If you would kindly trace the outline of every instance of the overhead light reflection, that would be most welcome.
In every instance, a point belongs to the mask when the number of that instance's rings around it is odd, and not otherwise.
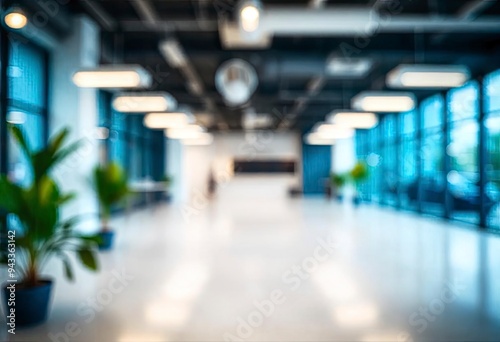
[[[240,17],[239,19],[241,27],[245,32],[251,33],[257,31],[259,27],[260,21],[261,12],[260,5],[256,0],[252,1],[244,1],[241,6],[240,12]]]
[[[334,309],[333,318],[336,323],[340,326],[348,328],[353,328],[368,327],[373,325],[377,323],[379,317],[379,313],[377,308],[374,304],[366,302],[359,302],[361,303],[347,304],[338,307]]]
[[[28,21],[27,17],[23,11],[19,8],[17,7],[13,7],[9,9],[8,9],[4,17],[4,21],[7,26],[12,29],[18,30],[23,28],[27,25]]]

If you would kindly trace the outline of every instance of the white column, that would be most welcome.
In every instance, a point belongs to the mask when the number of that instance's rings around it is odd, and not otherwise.
[[[82,147],[64,162],[54,171],[54,175],[64,191],[71,191],[77,193],[77,198],[65,207],[63,211],[63,216],[95,214],[85,218],[79,227],[86,232],[94,231],[99,228],[97,217],[98,203],[90,180],[93,168],[99,161],[99,142],[96,138],[96,128],[98,120],[97,89],[81,89],[74,85],[71,78],[74,72],[82,67],[92,67],[98,65],[99,59],[100,36],[98,26],[88,18],[82,16],[74,19],[73,32],[55,47],[51,54],[50,95],[49,109],[50,115],[50,135],[65,127],[71,130],[69,141],[73,142],[81,139]]]
[[[178,140],[166,139],[165,143],[166,145],[166,173],[172,177],[173,181],[171,188],[172,202],[179,203],[186,201],[188,197],[186,186],[187,179],[186,178],[185,165],[184,161],[185,157],[184,145]]]
[[[357,160],[356,155],[355,139],[351,138],[347,139],[338,140],[332,148],[332,171],[335,173],[345,173],[350,171],[355,165]],[[344,195],[352,196],[353,191],[353,187],[349,184],[344,191]]]

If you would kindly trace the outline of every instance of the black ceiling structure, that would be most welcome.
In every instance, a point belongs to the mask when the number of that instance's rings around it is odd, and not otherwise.
[[[168,91],[182,104],[189,106],[193,112],[213,112],[218,122],[223,121],[228,129],[241,129],[241,116],[244,108],[231,108],[226,105],[216,89],[214,79],[217,68],[225,61],[232,58],[241,58],[250,63],[257,72],[259,83],[250,103],[257,113],[267,113],[274,116],[274,128],[282,127],[306,131],[333,110],[349,107],[351,98],[362,90],[386,90],[385,77],[390,70],[403,63],[466,64],[475,78],[500,67],[500,19],[500,2],[490,0],[263,0],[263,11],[274,6],[309,9],[314,6],[331,9],[346,7],[372,8],[387,22],[387,27],[382,27],[369,34],[363,33],[347,35],[311,34],[273,35],[271,44],[265,48],[227,48],[221,41],[220,20],[234,20],[237,0],[72,0],[69,7],[73,13],[86,13],[101,25],[103,38],[102,63],[136,63],[144,66],[154,75],[154,90]],[[203,84],[204,92],[202,96],[190,92],[184,72],[170,66],[160,52],[159,43],[168,38],[175,38],[182,47],[195,72]],[[332,54],[358,58],[367,57],[373,61],[373,67],[365,77],[357,79],[342,78],[325,75],[325,64]],[[418,26],[419,21],[412,27],[406,27],[402,18],[420,18],[436,25]],[[420,100],[436,92],[428,90],[413,91]],[[320,84],[315,91],[310,91],[310,85],[316,80]],[[395,23],[400,23],[400,30]]]

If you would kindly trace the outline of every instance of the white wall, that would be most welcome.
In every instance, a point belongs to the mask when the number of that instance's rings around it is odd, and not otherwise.
[[[94,214],[98,212],[98,206],[95,194],[90,184],[91,173],[99,158],[99,142],[96,138],[96,130],[98,114],[97,109],[97,89],[84,89],[76,87],[71,80],[73,74],[78,68],[97,66],[99,59],[99,53],[100,39],[98,27],[94,22],[85,17],[74,18],[73,30],[71,34],[56,46],[51,52],[51,61],[50,104],[50,135],[65,127],[72,130],[68,141],[72,142],[82,139],[82,147],[55,170],[54,175],[61,185],[64,191],[74,191],[77,195],[76,199],[65,207],[63,211],[63,216]],[[90,220],[83,221],[81,227],[85,231],[91,231],[98,228],[97,217],[93,216]]]
[[[356,160],[355,138],[348,139],[338,140],[332,148],[332,171],[336,173],[341,173],[349,171],[353,168],[356,163],[357,159]]]
[[[229,182],[234,177],[232,161],[236,158],[259,160],[272,159],[292,159],[297,161],[297,174],[293,177],[285,176],[289,179],[288,183],[301,184],[301,143],[299,134],[292,132],[260,132],[252,133],[232,132],[230,133],[218,133],[214,135],[214,143],[209,146],[178,146],[178,142],[168,141],[167,146],[167,172],[174,177],[174,185],[172,190],[174,201],[181,202],[190,201],[194,196],[199,197],[201,193],[206,193],[210,171],[212,170],[216,179],[220,184]]]
[[[166,167],[165,174],[170,175],[173,180],[170,190],[172,197],[173,201],[182,201],[186,200],[186,180],[184,166],[184,154],[185,152],[184,147],[180,141],[176,140],[167,139],[165,140],[166,162]]]

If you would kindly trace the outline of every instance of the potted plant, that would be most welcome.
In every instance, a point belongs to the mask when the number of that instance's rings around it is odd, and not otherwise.
[[[172,176],[166,174],[166,175],[163,176],[161,180],[161,181],[166,184],[164,185],[168,188],[172,184],[173,178]]]
[[[0,208],[16,216],[19,223],[19,229],[7,231],[7,253],[3,255],[2,262],[8,266],[9,279],[3,287],[5,311],[7,315],[15,314],[15,326],[33,325],[46,321],[53,284],[51,279],[41,275],[44,266],[51,257],[56,256],[62,260],[65,275],[69,280],[73,280],[73,273],[68,253],[76,253],[77,259],[87,268],[94,271],[98,268],[94,252],[95,242],[92,238],[86,237],[75,232],[74,227],[78,220],[76,216],[63,221],[59,216],[60,207],[74,198],[74,194],[62,192],[56,182],[49,174],[52,169],[79,147],[78,143],[63,147],[69,131],[63,130],[50,139],[47,146],[37,151],[31,149],[21,130],[14,126],[9,126],[12,135],[26,156],[32,170],[33,178],[30,185],[22,187],[12,181],[5,175],[0,175]],[[7,323],[11,323],[9,317]]]
[[[342,190],[345,185],[347,181],[347,176],[344,174],[340,174],[332,173],[330,177],[331,184],[334,189],[335,194],[338,200],[341,201],[343,197]]]
[[[130,193],[127,175],[119,164],[115,162],[112,162],[105,165],[97,166],[94,170],[93,175],[94,185],[100,206],[101,230],[99,234],[100,239],[99,248],[102,250],[109,250],[111,247],[113,242],[114,234],[113,230],[109,227],[109,223],[112,207],[125,199]]]
[[[361,202],[361,198],[358,190],[359,186],[363,181],[367,179],[368,175],[368,171],[367,167],[365,163],[361,161],[358,161],[353,168],[349,173],[349,176],[353,183],[355,192],[353,198],[353,202],[356,206],[360,204]]]
[[[169,203],[171,199],[171,195],[169,189],[170,189],[173,182],[173,177],[167,174],[163,176],[161,180],[164,184],[165,186],[165,190],[164,197]]]

